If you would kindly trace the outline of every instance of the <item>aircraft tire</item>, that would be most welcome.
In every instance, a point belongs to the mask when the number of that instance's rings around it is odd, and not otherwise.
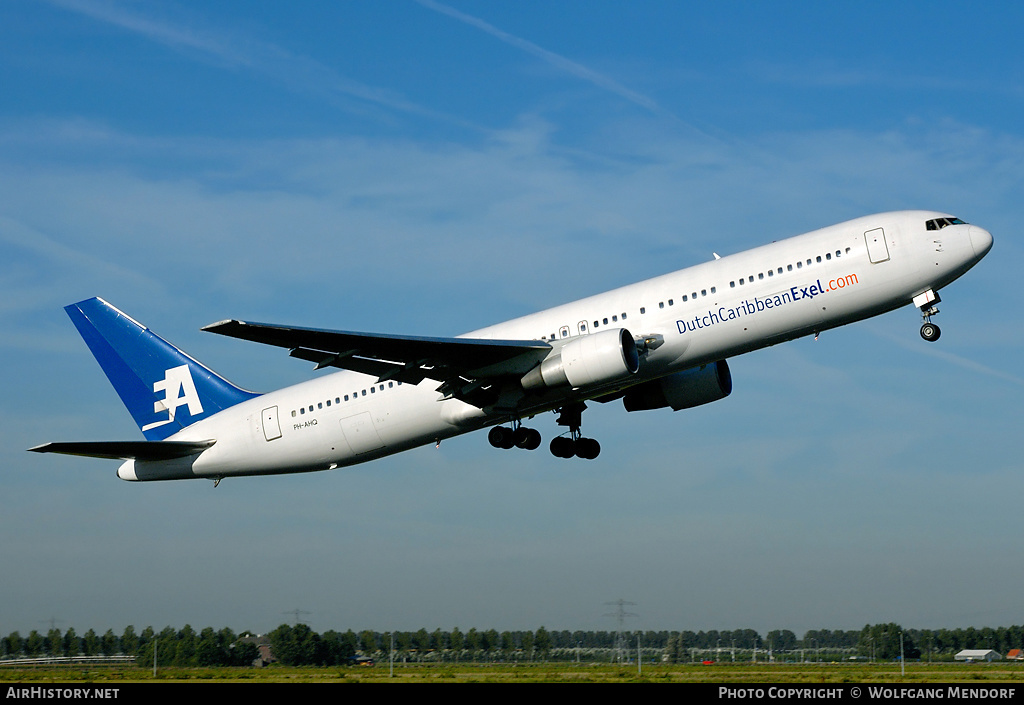
[[[509,449],[513,447],[513,433],[511,429],[501,426],[496,426],[491,429],[488,434],[488,441],[493,447],[503,449]]]
[[[600,453],[600,443],[594,439],[586,438],[581,438],[576,442],[575,455],[583,459],[591,460],[596,459]]]
[[[571,458],[575,453],[575,445],[572,439],[563,436],[559,436],[551,440],[549,447],[551,452],[555,457],[564,458]]]
[[[933,342],[939,339],[941,332],[937,325],[930,323],[924,323],[920,330],[921,337],[926,341]]]
[[[514,445],[519,448],[527,450],[534,450],[539,447],[542,439],[540,433],[534,429],[520,427],[514,432],[513,437]]]

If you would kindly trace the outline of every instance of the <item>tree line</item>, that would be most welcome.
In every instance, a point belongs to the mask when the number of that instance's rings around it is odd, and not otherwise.
[[[838,660],[853,657],[878,660],[905,659],[948,659],[961,649],[991,649],[1004,655],[1012,648],[1024,648],[1024,626],[920,630],[889,623],[864,626],[861,630],[808,630],[801,639],[789,630],[773,630],[762,636],[753,629],[693,631],[634,631],[626,632],[546,629],[506,631],[467,629],[380,632],[372,630],[317,633],[306,624],[282,625],[260,638],[270,645],[274,658],[285,665],[341,665],[351,663],[355,657],[425,661],[448,660],[610,660],[635,657],[639,648],[643,658],[681,663],[697,660],[768,660]],[[256,633],[206,627],[198,632],[188,625],[178,630],[168,626],[158,633],[150,626],[139,632],[129,625],[119,636],[109,629],[101,635],[91,629],[80,635],[72,628],[63,632],[53,627],[44,634],[34,630],[24,637],[17,630],[0,639],[0,658],[130,655],[143,664],[152,664],[155,652],[159,666],[248,666],[260,656]]]
[[[34,630],[23,638],[17,630],[0,639],[0,658],[39,657],[111,656],[120,655],[134,656],[139,663],[151,664],[156,652],[158,665],[187,667],[204,666],[248,666],[258,657],[259,652],[252,634],[246,633],[239,635],[226,628],[218,631],[208,627],[197,633],[189,624],[179,630],[168,626],[158,633],[151,626],[138,633],[131,624],[119,636],[109,629],[101,636],[91,628],[80,637],[72,627],[63,632],[53,627],[44,634]]]

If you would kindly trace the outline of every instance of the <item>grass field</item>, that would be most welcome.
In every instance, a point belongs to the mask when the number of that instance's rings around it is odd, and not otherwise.
[[[1024,681],[1024,663],[944,664],[908,663],[903,677],[898,663],[757,664],[672,665],[668,664],[646,665],[639,674],[635,665],[621,666],[605,664],[544,663],[524,665],[475,664],[396,665],[392,675],[387,664],[370,667],[331,668],[292,668],[275,666],[259,669],[226,668],[160,669],[154,679],[151,669],[121,666],[78,668],[0,669],[0,682],[123,683],[161,681],[169,682],[326,683],[360,682],[449,683],[641,683],[709,683],[724,684],[769,683],[793,684],[846,683],[898,683],[911,684],[942,683],[989,684]]]

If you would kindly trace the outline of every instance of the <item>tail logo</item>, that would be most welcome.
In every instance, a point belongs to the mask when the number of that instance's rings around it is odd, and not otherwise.
[[[180,406],[187,405],[189,416],[196,417],[204,412],[188,364],[165,370],[165,378],[157,381],[153,385],[153,390],[156,395],[163,391],[164,399],[157,399],[154,403],[154,414],[167,413],[167,418],[142,426],[142,432],[174,422],[176,411]]]

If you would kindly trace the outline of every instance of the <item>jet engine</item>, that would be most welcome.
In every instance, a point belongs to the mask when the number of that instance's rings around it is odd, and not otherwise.
[[[526,390],[567,385],[577,388],[615,381],[636,373],[640,367],[639,354],[633,336],[625,329],[610,329],[600,332],[573,338],[560,347],[552,351],[543,361],[524,376],[520,382]]]
[[[732,390],[731,374],[725,359],[713,363],[682,371],[638,385],[628,390],[623,398],[625,409],[629,412],[669,407],[676,411],[701,405],[722,399],[730,394]]]

